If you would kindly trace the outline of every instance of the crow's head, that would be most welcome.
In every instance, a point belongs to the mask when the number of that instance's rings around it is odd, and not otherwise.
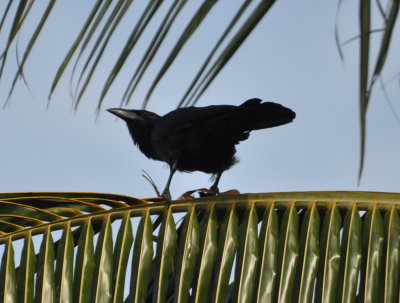
[[[143,110],[132,110],[117,108],[111,108],[106,110],[120,118],[126,122],[131,136],[135,145],[138,145],[139,149],[148,157],[154,159],[158,159],[153,149],[151,142],[151,133],[155,123],[159,120],[160,116],[152,112],[147,111]]]
[[[160,118],[160,116],[152,112],[144,110],[133,110],[118,108],[112,108],[106,110],[113,114],[122,119],[129,124],[133,124],[139,126],[146,126],[152,123]]]

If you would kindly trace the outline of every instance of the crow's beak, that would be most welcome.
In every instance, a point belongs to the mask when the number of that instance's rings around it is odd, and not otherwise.
[[[124,120],[143,122],[144,120],[142,117],[133,110],[129,110],[118,108],[109,108],[111,109],[107,109],[107,111]]]

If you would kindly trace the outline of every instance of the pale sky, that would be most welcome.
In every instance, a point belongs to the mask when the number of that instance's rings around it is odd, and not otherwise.
[[[391,112],[378,85],[373,93],[368,114],[368,132],[365,167],[361,185],[357,186],[359,154],[358,103],[358,41],[344,46],[345,63],[341,62],[335,45],[334,30],[337,3],[316,1],[282,1],[277,2],[196,105],[225,104],[238,105],[250,98],[256,97],[281,104],[294,110],[298,116],[293,123],[281,127],[253,132],[248,140],[237,146],[239,164],[223,174],[219,187],[221,191],[236,189],[243,193],[254,192],[346,190],[387,191],[400,192],[400,125]],[[10,106],[0,112],[0,134],[2,141],[0,175],[2,192],[31,191],[88,191],[124,194],[141,198],[155,196],[153,189],[141,175],[142,168],[148,172],[162,191],[167,179],[168,170],[165,164],[148,159],[134,146],[124,123],[105,111],[108,107],[118,107],[127,81],[137,59],[141,57],[140,50],[131,54],[131,65],[126,67],[106,99],[100,119],[95,122],[95,109],[104,80],[129,31],[119,32],[77,112],[71,112],[70,73],[66,74],[52,99],[49,109],[46,109],[50,83],[68,47],[76,36],[93,1],[70,0],[57,3],[55,10],[39,40],[25,69],[25,73],[32,95],[20,80],[12,97]],[[219,33],[229,13],[234,11],[233,2],[226,0],[217,4],[207,26],[202,26],[186,47],[155,93],[148,109],[163,114],[174,109]],[[176,198],[187,190],[211,186],[208,175],[196,172],[191,174],[178,173],[174,177],[171,187],[172,196]],[[338,19],[342,42],[357,35],[358,6],[345,2]],[[128,108],[138,108],[149,84],[165,54],[172,46],[173,36],[179,34],[179,27],[174,27],[167,42]],[[16,70],[15,49],[12,49],[4,77],[0,84],[1,101],[6,100],[11,81]],[[399,45],[393,45],[383,76],[385,82],[399,71]],[[398,84],[395,80],[387,88],[395,109],[400,113]],[[19,38],[20,53],[30,33],[26,30]],[[135,16],[135,10],[131,8],[131,21]],[[32,14],[32,25],[37,22]],[[0,3],[1,10],[6,3]],[[4,33],[0,41],[4,43]],[[193,11],[189,5],[187,11]]]

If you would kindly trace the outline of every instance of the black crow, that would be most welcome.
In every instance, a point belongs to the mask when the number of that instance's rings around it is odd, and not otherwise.
[[[122,119],[126,122],[133,141],[148,158],[165,162],[169,165],[170,173],[166,186],[162,194],[166,199],[170,199],[169,188],[173,174],[177,171],[187,172],[200,171],[211,174],[215,177],[215,181],[210,190],[218,194],[218,183],[223,172],[238,162],[234,156],[236,151],[235,145],[242,141],[248,139],[250,131],[278,126],[291,122],[295,117],[295,112],[281,105],[271,102],[263,102],[259,99],[255,98],[244,102],[241,106],[223,105],[215,105],[204,107],[190,107],[177,109],[163,116],[144,110],[132,110],[117,108],[108,109],[108,111]]]

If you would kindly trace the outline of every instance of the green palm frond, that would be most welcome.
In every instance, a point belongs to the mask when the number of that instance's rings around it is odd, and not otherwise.
[[[360,39],[360,47],[359,94],[360,148],[360,159],[358,179],[359,183],[363,172],[365,152],[367,112],[368,107],[371,94],[376,81],[381,75],[389,50],[390,44],[393,38],[392,36],[394,27],[397,21],[400,2],[396,1],[388,1],[388,9],[386,13],[380,8],[381,15],[384,25],[384,29],[381,36],[381,40],[379,46],[379,51],[376,57],[371,60],[371,52],[370,37],[373,32],[371,29],[372,18],[371,13],[371,0],[359,0]],[[374,65],[373,73],[370,73],[370,62]]]
[[[74,107],[77,108],[89,86],[103,56],[107,51],[111,39],[123,20],[130,18],[130,32],[114,63],[100,92],[98,106],[99,111],[104,99],[131,55],[136,49],[139,42],[145,39],[143,33],[150,27],[158,26],[141,59],[136,60],[137,66],[132,72],[131,80],[127,84],[122,102],[128,104],[144,74],[148,69],[166,38],[170,29],[180,18],[188,1],[184,0],[166,1],[149,1],[135,20],[129,12],[132,7],[137,8],[132,0],[105,1],[96,0],[83,25],[56,71],[50,89],[49,100],[69,66],[73,65],[71,79],[76,75],[79,79],[74,90]],[[215,46],[211,45],[205,45],[210,51],[202,69],[209,67],[208,75],[204,79],[200,78],[201,73],[195,77],[185,95],[191,94],[198,90],[195,85],[201,85],[201,89],[199,94],[192,103],[196,101],[249,35],[254,28],[269,10],[275,0],[269,1],[259,1],[259,5],[250,5],[252,1],[246,1],[234,14],[231,22],[226,26],[214,30],[222,32],[221,37]],[[168,38],[174,45],[161,64],[147,90],[147,94],[143,102],[143,108],[147,105],[154,91],[185,47],[188,41],[196,37],[196,32],[207,20],[217,1],[213,0],[204,0],[199,6],[187,23],[182,25],[180,35]],[[26,28],[24,21],[29,14],[33,6],[38,5],[37,1],[32,0],[28,1],[9,1],[4,10],[0,25],[0,34],[6,30],[4,21],[12,14],[13,21],[7,36],[7,44],[1,49],[0,66],[0,79],[8,58],[8,54],[20,32],[31,29]],[[23,69],[38,38],[46,24],[49,16],[56,13],[53,8],[58,1],[52,0],[43,10],[42,15],[32,33],[16,72],[9,93],[10,98],[18,79],[23,75]],[[218,50],[221,54],[209,68],[210,61]],[[243,14],[247,9],[252,10],[247,16]],[[232,37],[228,37],[227,33],[232,33]],[[227,46],[222,46],[223,41]]]
[[[292,301],[309,302],[314,298],[316,302],[354,301],[357,297],[361,301],[376,302],[381,298],[391,301],[398,301],[400,223],[398,213],[400,206],[400,194],[357,192],[292,192],[283,193],[231,195],[167,202],[158,199],[138,199],[125,196],[91,193],[23,193],[1,194],[0,213],[2,220],[0,241],[4,247],[0,272],[0,294],[2,300],[24,302],[38,301],[77,302],[204,302],[211,298],[216,302],[287,302]],[[22,249],[16,249],[18,239],[23,239]]]

